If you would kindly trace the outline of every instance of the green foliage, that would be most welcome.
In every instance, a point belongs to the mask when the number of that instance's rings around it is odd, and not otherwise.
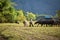
[[[58,10],[56,11],[56,15],[60,20],[60,10]]]
[[[25,18],[24,14],[22,10],[18,10],[17,13],[17,19],[18,21],[22,21],[26,19],[26,16]]]
[[[31,12],[27,12],[27,20],[33,19],[34,21],[36,19],[36,15]]]
[[[14,22],[16,20],[16,16],[17,16],[15,8],[13,7],[10,0],[0,0],[0,22]]]

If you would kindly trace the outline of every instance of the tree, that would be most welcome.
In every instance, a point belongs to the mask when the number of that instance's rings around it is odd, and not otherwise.
[[[18,10],[17,13],[17,19],[18,21],[22,21],[26,19],[26,16],[25,18],[24,14],[22,10]]]
[[[36,19],[36,15],[31,12],[27,12],[27,20],[31,20],[29,19],[35,20]]]
[[[13,7],[11,3],[13,3],[9,0],[0,0],[0,22],[14,22],[16,19],[16,14],[17,16],[15,8]]]
[[[56,15],[60,20],[60,10],[58,10],[56,11]]]

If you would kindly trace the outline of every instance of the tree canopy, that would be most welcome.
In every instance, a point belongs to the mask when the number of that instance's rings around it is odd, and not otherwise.
[[[13,7],[11,3],[13,3],[9,0],[0,0],[0,22],[11,22],[15,21],[16,17],[16,11],[14,7]]]
[[[27,20],[33,19],[34,21],[36,19],[36,15],[31,12],[27,12]]]
[[[13,22],[26,20],[24,19],[28,18],[26,19],[29,20],[32,18],[34,21],[36,19],[36,15],[31,12],[27,12],[27,15],[26,12],[25,14],[23,10],[16,10],[12,4],[14,3],[10,1],[12,0],[0,0],[0,23],[5,23],[10,22],[8,23],[12,22],[11,23]]]
[[[60,20],[60,10],[58,10],[56,11],[56,15]]]
[[[22,10],[18,10],[17,13],[17,20],[19,21],[23,21],[27,18],[24,16],[24,14]]]

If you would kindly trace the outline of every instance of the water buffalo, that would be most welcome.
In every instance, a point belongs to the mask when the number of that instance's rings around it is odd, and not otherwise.
[[[59,26],[60,24],[60,20],[58,18],[54,18],[54,25],[55,25]]]
[[[51,25],[51,27],[54,23],[54,20],[51,18],[45,18],[41,19],[35,22],[35,24],[39,24],[37,25],[41,24],[42,27],[44,25],[48,26],[46,25]]]

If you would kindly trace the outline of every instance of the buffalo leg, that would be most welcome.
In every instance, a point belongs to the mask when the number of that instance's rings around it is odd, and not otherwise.
[[[43,25],[44,24],[41,24],[41,28]]]

